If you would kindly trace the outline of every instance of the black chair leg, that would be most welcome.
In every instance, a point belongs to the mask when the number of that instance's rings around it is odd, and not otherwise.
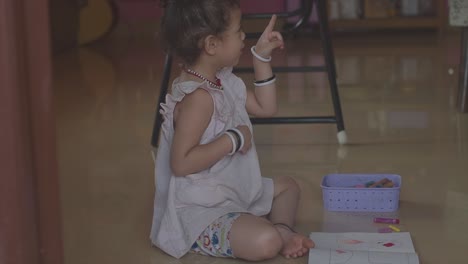
[[[162,114],[160,113],[161,107],[161,103],[165,103],[165,98],[168,92],[169,86],[169,82],[171,73],[172,65],[172,56],[168,53],[166,56],[164,66],[163,74],[163,78],[161,84],[161,89],[158,101],[156,108],[156,113],[153,128],[151,143],[153,147],[158,147],[160,131],[162,124]]]
[[[340,144],[346,144],[347,139],[345,131],[344,121],[342,111],[338,89],[336,78],[337,77],[336,72],[335,58],[333,50],[332,42],[330,34],[328,22],[327,7],[326,8],[327,2],[324,0],[316,0],[316,5],[318,13],[319,20],[320,32],[325,60],[327,71],[328,78],[330,86],[334,110],[335,114],[338,133],[338,140]]]
[[[468,27],[464,27],[462,30],[462,41],[461,45],[462,53],[460,64],[459,83],[458,104],[458,108],[460,112],[464,113],[468,113]]]

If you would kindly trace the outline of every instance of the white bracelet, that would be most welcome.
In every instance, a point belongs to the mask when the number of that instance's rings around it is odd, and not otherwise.
[[[232,146],[233,146],[232,150],[228,155],[232,156],[233,155],[236,153],[237,144],[236,140],[232,134],[233,133],[228,132],[224,132],[224,134],[228,135],[232,142]]]
[[[267,82],[261,83],[255,83],[254,81],[254,85],[257,87],[260,87],[269,85],[275,82],[276,82],[276,78],[273,79]]]
[[[231,128],[233,129],[229,129],[234,131],[237,132],[240,137],[241,141],[241,146],[240,144],[239,150],[240,150],[244,147],[245,141],[244,137],[241,131],[235,128]]]
[[[259,60],[263,62],[271,62],[272,58],[271,55],[269,58],[265,58],[256,53],[255,48],[257,46],[252,46],[251,49],[252,54]]]

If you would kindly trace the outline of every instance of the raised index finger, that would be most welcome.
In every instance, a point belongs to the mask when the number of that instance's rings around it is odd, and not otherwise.
[[[274,27],[276,23],[277,17],[276,15],[273,15],[265,31],[273,31]]]

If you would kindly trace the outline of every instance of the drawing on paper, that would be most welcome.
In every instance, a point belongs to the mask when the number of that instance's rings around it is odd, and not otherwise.
[[[309,251],[309,264],[419,264],[419,259],[414,249],[409,233],[378,234],[370,233],[312,233],[310,236],[317,246]]]
[[[338,250],[330,250],[330,263],[339,264],[346,264],[347,262],[353,258],[353,253],[352,251]]]

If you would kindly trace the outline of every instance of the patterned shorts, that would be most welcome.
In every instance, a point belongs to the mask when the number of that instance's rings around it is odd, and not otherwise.
[[[238,213],[230,213],[221,217],[216,220],[206,228],[192,246],[191,251],[192,252],[208,256],[218,257],[235,258],[229,241],[230,233],[231,228],[234,222],[242,214]]]

